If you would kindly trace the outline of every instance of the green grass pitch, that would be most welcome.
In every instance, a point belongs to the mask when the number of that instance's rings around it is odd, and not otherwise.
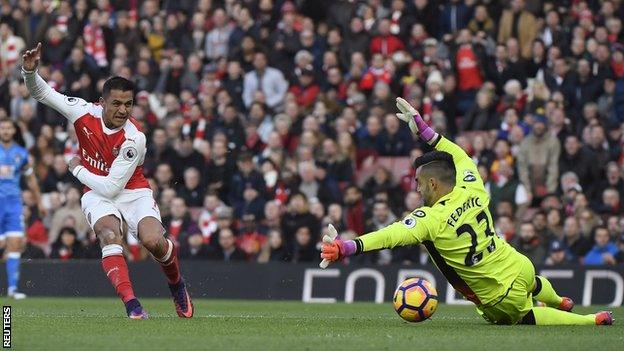
[[[390,304],[377,305],[370,303],[340,304],[304,304],[300,302],[196,300],[195,318],[188,320],[179,319],[175,314],[172,301],[163,299],[143,299],[142,303],[151,315],[148,321],[133,321],[126,318],[121,304],[117,299],[89,298],[29,298],[21,301],[10,301],[13,317],[12,321],[13,349],[30,351],[79,350],[310,350],[318,351],[335,350],[502,350],[624,350],[624,308],[614,309],[616,324],[610,327],[599,326],[570,327],[502,326],[489,325],[476,314],[474,307],[441,305],[431,320],[415,324],[403,322],[396,314]],[[602,307],[584,308],[578,307],[577,312],[589,313]]]

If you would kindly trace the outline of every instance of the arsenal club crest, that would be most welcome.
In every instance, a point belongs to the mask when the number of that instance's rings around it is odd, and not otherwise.
[[[119,153],[119,147],[115,147],[112,149],[112,153],[114,157],[117,157]]]

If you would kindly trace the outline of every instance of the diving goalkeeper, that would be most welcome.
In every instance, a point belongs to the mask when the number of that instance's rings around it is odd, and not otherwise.
[[[490,200],[476,166],[469,156],[458,146],[429,127],[414,108],[402,98],[397,98],[398,118],[409,124],[411,131],[436,149],[415,160],[417,190],[424,198],[424,206],[415,210],[400,221],[379,230],[348,241],[324,237],[321,256],[324,260],[322,266],[349,256],[375,250],[422,243],[427,249],[432,260],[454,288],[476,305],[479,313],[488,321],[495,324],[572,325],[610,325],[614,322],[611,312],[606,311],[585,315],[571,313],[574,303],[570,298],[558,296],[548,279],[536,275],[532,262],[495,234],[492,217],[488,207]],[[533,298],[545,304],[545,307],[533,307]]]

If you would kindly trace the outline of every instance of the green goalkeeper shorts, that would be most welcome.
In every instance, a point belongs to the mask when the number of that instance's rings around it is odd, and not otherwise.
[[[525,255],[517,255],[517,265],[521,268],[520,272],[509,288],[504,296],[490,304],[479,306],[477,310],[486,320],[493,324],[512,325],[517,324],[533,307],[532,295],[535,279],[535,269],[531,261]]]

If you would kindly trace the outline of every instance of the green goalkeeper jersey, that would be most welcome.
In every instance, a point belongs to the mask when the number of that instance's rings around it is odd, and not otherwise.
[[[433,261],[452,286],[469,300],[478,305],[486,305],[496,302],[504,296],[519,272],[520,266],[516,263],[520,254],[503,240],[496,235],[491,214],[488,209],[489,197],[475,164],[467,154],[457,145],[440,135],[434,145],[436,149],[451,154],[457,171],[456,184],[452,191],[438,200],[433,206],[418,208],[401,220],[380,230],[361,236],[355,240],[358,253],[368,251],[422,243],[427,249]]]

